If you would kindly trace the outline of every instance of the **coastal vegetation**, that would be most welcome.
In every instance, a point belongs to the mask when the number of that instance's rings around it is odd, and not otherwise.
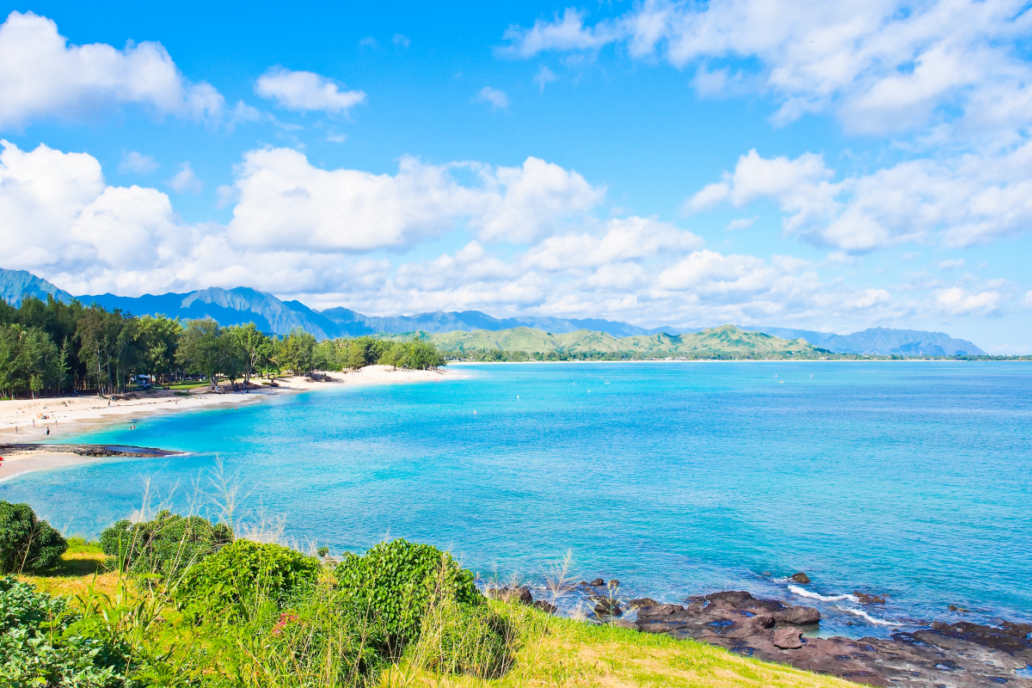
[[[422,332],[387,337],[391,342],[422,341],[429,342],[449,355],[461,360],[483,361],[498,360],[636,360],[673,358],[689,360],[811,359],[826,358],[835,354],[814,347],[802,339],[786,340],[761,333],[744,331],[730,324],[696,333],[677,335],[661,333],[649,336],[641,335],[618,338],[603,332],[585,330],[556,334],[526,327],[495,331],[481,330],[470,332],[459,331],[437,334]]]
[[[47,569],[0,578],[0,680],[10,686],[75,686],[86,688],[162,686],[218,688],[348,686],[390,687],[425,686],[699,686],[848,686],[841,680],[737,656],[717,647],[640,633],[602,621],[590,623],[557,617],[535,607],[485,596],[472,573],[436,547],[397,540],[381,543],[362,555],[318,556],[279,544],[234,538],[212,550],[215,539],[202,534],[203,548],[188,543],[197,532],[213,534],[221,525],[165,514],[136,528],[120,524],[104,532],[102,548],[73,538],[63,557]],[[179,536],[181,548],[154,547],[148,566],[125,565],[138,541],[160,540],[169,545]]]
[[[392,342],[366,337],[318,342],[312,334],[298,328],[283,337],[262,333],[254,323],[223,327],[210,318],[186,321],[159,316],[136,317],[116,309],[109,311],[97,305],[85,306],[77,301],[64,302],[49,296],[46,302],[27,296],[17,309],[0,299],[0,397],[41,396],[91,391],[104,395],[124,392],[136,382],[166,385],[192,377],[202,377],[213,390],[220,377],[249,384],[256,375],[268,376],[288,371],[306,377],[318,370],[328,371],[360,368],[367,365],[382,364],[398,368],[426,369],[446,365],[444,354],[425,341]]]

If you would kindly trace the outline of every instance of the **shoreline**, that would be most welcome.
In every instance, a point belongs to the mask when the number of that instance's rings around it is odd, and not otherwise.
[[[212,393],[205,387],[179,393],[163,390],[129,393],[130,398],[109,400],[102,397],[54,397],[31,400],[0,400],[0,443],[26,443],[37,444],[79,435],[105,426],[151,416],[255,403],[270,397],[282,396],[317,390],[352,386],[356,387],[465,379],[470,376],[447,370],[392,370],[387,366],[368,366],[352,373],[322,373],[319,381],[301,377],[274,378],[277,387],[264,386],[240,392]],[[0,483],[30,472],[70,467],[108,457],[89,457],[62,451],[56,445],[54,451],[38,450],[5,454],[0,469]]]

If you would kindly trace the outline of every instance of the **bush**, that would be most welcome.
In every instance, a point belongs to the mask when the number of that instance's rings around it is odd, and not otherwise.
[[[67,549],[67,544],[63,537],[45,521],[39,521],[29,504],[13,504],[0,500],[0,573],[19,573],[25,570],[37,571],[53,566]]]
[[[513,660],[508,641],[515,634],[510,627],[486,605],[476,606],[461,605],[449,600],[443,600],[424,617],[419,642],[409,652],[414,663],[424,668],[444,673],[461,673],[474,675],[483,678],[497,678],[506,672]]]
[[[321,566],[318,561],[288,548],[273,544],[261,544],[245,540],[237,540],[187,570],[174,592],[175,598],[181,608],[190,608],[198,616],[222,615],[224,619],[247,618],[265,602],[272,602],[279,606],[293,594],[314,584]]]
[[[121,570],[136,573],[158,573],[169,579],[233,541],[233,530],[225,524],[214,524],[199,516],[184,517],[167,511],[160,511],[154,520],[135,524],[127,520],[121,520],[102,532],[99,542],[105,554],[116,558]]]
[[[339,598],[346,613],[367,629],[370,642],[389,659],[397,659],[408,647],[423,639],[415,650],[430,667],[450,671],[465,671],[488,675],[502,671],[508,662],[507,643],[499,620],[487,607],[483,596],[474,584],[474,575],[459,566],[449,554],[429,545],[415,544],[399,539],[374,546],[363,556],[347,554],[335,570]]]
[[[82,635],[77,628],[79,616],[68,610],[66,599],[37,592],[30,584],[18,582],[14,577],[1,577],[0,582],[0,669],[0,684],[17,688],[32,686],[74,686],[78,688],[108,688],[133,686],[125,677],[129,664],[129,649],[126,644]]]

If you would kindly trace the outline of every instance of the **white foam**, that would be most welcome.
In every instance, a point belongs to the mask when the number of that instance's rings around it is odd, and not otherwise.
[[[789,585],[787,590],[799,596],[827,602],[846,601],[859,602],[855,596],[848,594],[828,596],[822,595],[805,589],[795,585]]]
[[[837,605],[836,608],[842,611],[858,616],[875,625],[894,626],[899,626],[898,622],[883,620],[872,616],[865,611],[857,609],[854,609]]]

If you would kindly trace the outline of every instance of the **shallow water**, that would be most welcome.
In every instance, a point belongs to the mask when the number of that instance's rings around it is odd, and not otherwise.
[[[533,582],[567,550],[572,550],[576,578],[620,578],[626,596],[649,595],[669,602],[720,589],[744,589],[822,608],[824,632],[879,636],[932,619],[1032,619],[1032,365],[1020,363],[774,362],[766,363],[560,364],[468,366],[469,380],[348,389],[340,387],[271,399],[252,405],[142,419],[131,432],[128,422],[79,438],[84,441],[134,444],[197,452],[186,458],[110,461],[20,477],[0,484],[0,499],[27,502],[65,531],[92,535],[139,508],[145,480],[182,510],[204,488],[217,453],[249,492],[248,505],[285,518],[288,536],[342,550],[361,550],[390,535],[447,546],[481,576],[507,578],[514,572]],[[855,590],[889,595],[889,605],[862,607],[847,595]],[[811,585],[790,587],[786,577],[799,569],[811,576]],[[950,613],[948,604],[972,610],[965,614]]]

